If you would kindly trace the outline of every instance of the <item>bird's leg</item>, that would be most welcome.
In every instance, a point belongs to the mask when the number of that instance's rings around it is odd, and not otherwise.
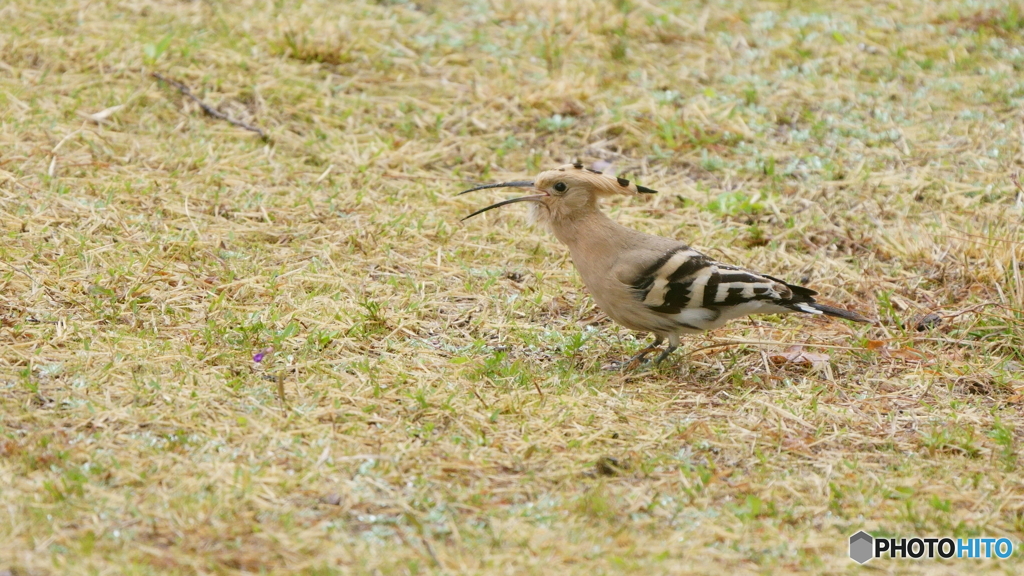
[[[659,365],[663,361],[678,348],[680,344],[678,335],[671,335],[669,338],[669,344],[666,348],[655,360],[655,365]]]
[[[656,335],[653,343],[640,351],[628,361],[624,364],[623,369],[625,371],[631,370],[641,365],[648,354],[659,349],[664,340],[662,336]]]
[[[674,345],[669,345],[654,361],[655,365],[659,365],[663,361],[673,352],[679,347]]]

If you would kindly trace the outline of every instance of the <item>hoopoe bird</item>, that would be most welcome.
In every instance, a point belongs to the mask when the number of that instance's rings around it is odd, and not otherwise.
[[[815,302],[813,290],[784,282],[774,277],[718,262],[677,240],[647,234],[618,224],[600,211],[598,199],[605,196],[651,194],[656,191],[620,178],[612,177],[575,163],[540,173],[535,179],[480,185],[459,194],[502,187],[530,188],[537,193],[495,203],[466,216],[464,220],[493,209],[515,203],[529,202],[532,220],[544,225],[569,249],[571,258],[596,304],[615,322],[630,329],[654,334],[654,341],[625,364],[626,368],[636,367],[668,339],[668,345],[654,361],[659,364],[680,346],[680,335],[698,333],[719,328],[730,320],[753,314],[802,313],[831,316],[857,322],[872,322],[858,313]]]

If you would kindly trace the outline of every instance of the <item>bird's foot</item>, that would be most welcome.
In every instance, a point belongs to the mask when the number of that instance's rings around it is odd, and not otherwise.
[[[655,365],[659,365],[670,355],[679,347],[677,346],[669,345],[654,361]]]
[[[645,359],[647,355],[660,349],[656,344],[645,348],[638,352],[637,354],[621,365],[621,371],[631,371],[649,362]]]

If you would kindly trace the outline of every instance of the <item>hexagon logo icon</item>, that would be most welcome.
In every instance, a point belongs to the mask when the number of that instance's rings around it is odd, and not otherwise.
[[[849,550],[850,558],[862,565],[874,557],[873,545],[873,536],[862,530],[851,536],[849,540]]]

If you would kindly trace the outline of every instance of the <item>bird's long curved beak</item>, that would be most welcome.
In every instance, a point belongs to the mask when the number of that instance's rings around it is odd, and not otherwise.
[[[481,185],[472,188],[459,193],[458,195],[460,195],[480,190],[487,189],[505,187],[532,187],[535,183],[532,181],[522,180],[524,181],[512,181],[501,183]]]
[[[538,194],[505,200],[476,211],[469,215],[461,219],[463,221],[477,215],[492,209],[510,204],[529,201],[538,202],[543,198],[547,197],[547,194]],[[458,195],[485,189],[508,187],[533,187],[535,182],[526,180],[514,181],[492,184],[481,185],[461,192]]]
[[[547,197],[547,194],[534,195],[514,198],[502,201],[476,211],[461,219],[463,221],[477,215],[495,208],[501,207],[510,204],[529,201],[536,202],[540,202],[543,198]]]

